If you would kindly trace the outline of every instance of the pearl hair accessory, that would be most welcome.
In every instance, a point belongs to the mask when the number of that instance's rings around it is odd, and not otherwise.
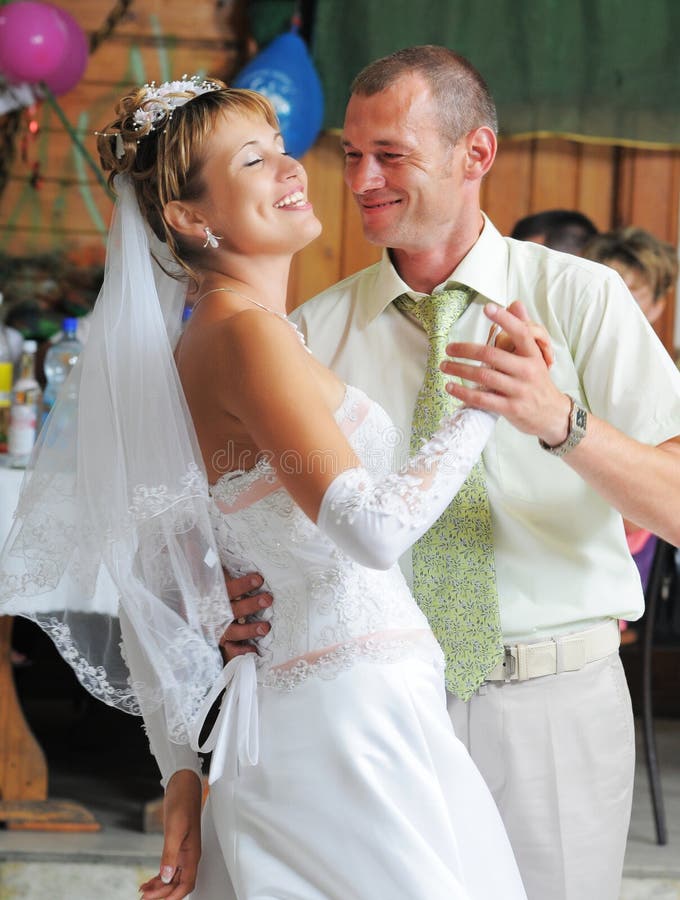
[[[213,234],[211,230],[208,226],[204,226],[204,230],[206,237],[206,239],[203,245],[204,248],[209,246],[214,249],[216,249],[219,247],[219,243],[223,238],[220,236]]]
[[[144,85],[145,96],[140,106],[133,114],[133,120],[137,129],[142,129],[148,125],[148,131],[153,131],[159,122],[171,118],[175,109],[184,105],[196,97],[206,93],[221,90],[220,86],[208,80],[202,79],[197,75],[189,77],[185,74],[182,79],[169,82],[164,82],[157,86],[154,81]]]
[[[196,75],[190,76],[184,75],[182,79],[169,82],[164,82],[157,86],[155,82],[146,83],[143,87],[144,94],[139,106],[132,115],[133,128],[140,134],[137,142],[161,125],[165,126],[172,117],[174,110],[203,94],[221,90],[222,86]],[[126,150],[121,132],[104,132],[94,131],[95,135],[115,138],[115,156],[119,159],[124,158]]]

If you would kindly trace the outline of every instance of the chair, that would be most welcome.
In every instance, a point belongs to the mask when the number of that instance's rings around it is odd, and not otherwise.
[[[647,769],[655,823],[657,843],[665,846],[668,841],[666,818],[657,756],[653,714],[652,689],[652,659],[656,627],[662,611],[667,622],[669,618],[663,604],[671,604],[675,601],[676,581],[676,547],[657,537],[657,543],[645,592],[645,609],[641,651],[642,669],[642,702],[643,730]]]

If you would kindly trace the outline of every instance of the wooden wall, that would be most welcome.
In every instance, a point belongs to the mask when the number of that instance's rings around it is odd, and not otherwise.
[[[676,245],[678,241],[678,196],[680,185],[680,150],[641,150],[552,139],[502,140],[498,158],[483,187],[483,206],[502,232],[507,233],[518,218],[535,211],[558,207],[580,209],[602,229],[633,223]],[[81,84],[57,100],[92,158],[96,158],[93,131],[107,124],[115,101],[128,86],[152,79],[160,80],[198,71],[227,78],[240,66],[248,47],[242,0],[229,3],[196,2],[189,8],[180,0],[135,0],[114,32],[93,52]],[[29,111],[24,112],[7,188],[0,198],[0,250],[14,255],[76,251],[84,258],[101,255],[112,204],[90,166],[77,149],[56,112],[44,103],[32,115],[41,127],[35,138],[28,133]],[[380,251],[364,242],[357,213],[342,180],[342,160],[337,135],[325,134],[305,156],[315,208],[324,224],[324,235],[295,259],[289,301],[294,305],[377,258]],[[88,34],[96,32],[116,5],[100,0],[60,0],[60,6],[72,14]],[[658,330],[667,347],[672,348],[674,304],[670,304]],[[38,183],[31,180],[37,169]]]
[[[185,73],[205,73],[229,78],[246,57],[247,42],[240,10],[243,4],[198,2],[189,6],[181,0],[135,0],[129,4],[116,0],[61,0],[57,4],[72,15],[89,37],[105,25],[107,16],[125,5],[129,7],[111,34],[91,53],[86,71],[78,86],[56,100],[90,159],[80,153],[57,112],[45,101],[34,110],[25,109],[15,146],[16,152],[6,188],[0,198],[0,250],[21,256],[61,248],[89,246],[101,255],[112,204],[91,165],[98,169],[94,130],[102,129],[113,117],[115,103],[131,86],[181,77]],[[28,125],[33,118],[39,127],[36,135],[30,134]]]

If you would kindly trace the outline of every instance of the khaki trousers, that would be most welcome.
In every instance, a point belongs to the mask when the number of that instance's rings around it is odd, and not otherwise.
[[[631,809],[634,767],[634,730],[630,696],[618,652],[586,665],[583,669],[517,682],[484,684],[467,704],[449,694],[448,708],[457,735],[464,742],[494,796],[509,835],[529,900],[618,900]]]

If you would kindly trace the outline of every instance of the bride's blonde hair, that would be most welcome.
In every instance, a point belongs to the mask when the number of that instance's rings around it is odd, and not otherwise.
[[[200,200],[207,188],[202,179],[203,150],[219,116],[236,115],[262,119],[275,128],[279,127],[274,107],[265,96],[251,90],[231,88],[217,79],[210,79],[209,87],[195,95],[191,92],[167,92],[165,101],[154,86],[137,87],[118,101],[115,110],[116,118],[98,133],[97,146],[102,168],[109,173],[109,185],[118,174],[128,175],[133,183],[140,212],[158,239],[167,245],[173,257],[190,278],[196,279],[191,265],[201,258],[201,249],[191,245],[168,225],[162,212],[171,200]],[[190,82],[176,82],[180,85]]]

